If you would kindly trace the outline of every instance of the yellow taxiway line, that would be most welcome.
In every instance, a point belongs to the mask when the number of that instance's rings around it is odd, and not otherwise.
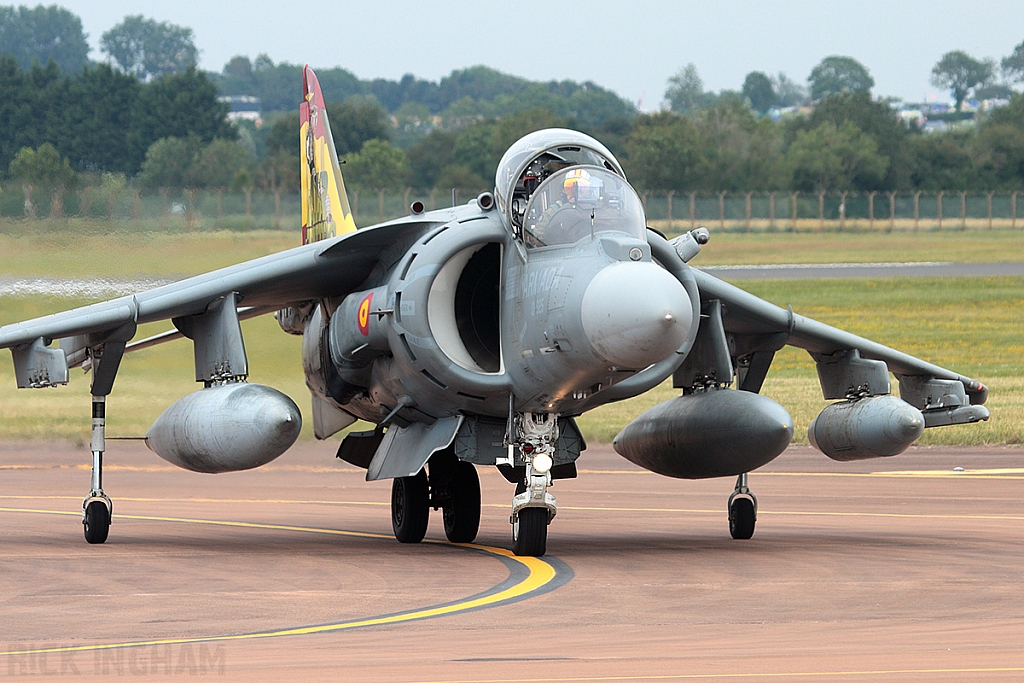
[[[373,626],[391,625],[449,615],[498,605],[530,596],[539,592],[556,579],[556,568],[541,558],[516,556],[506,549],[473,544],[451,544],[429,540],[425,542],[455,546],[478,551],[519,564],[528,573],[520,581],[499,591],[439,606],[428,607],[401,613],[375,616],[340,622],[249,633],[135,641],[0,652],[0,656],[6,656],[108,650],[148,646],[248,640],[333,632]],[[321,534],[363,538],[388,539],[392,537],[380,534],[308,527],[218,520],[119,514],[116,519],[169,522]],[[0,507],[0,512],[81,516],[79,512],[26,508]]]

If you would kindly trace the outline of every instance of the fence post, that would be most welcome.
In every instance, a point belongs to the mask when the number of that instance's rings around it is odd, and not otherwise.
[[[848,194],[848,191],[843,191],[841,195],[840,212],[840,225],[839,230],[842,231],[845,229],[846,211],[846,202]]]
[[[353,215],[353,221],[357,223],[359,214],[359,189],[356,189],[353,194],[353,203],[352,207]]]
[[[918,232],[919,226],[919,199],[922,191],[917,191],[914,195],[914,233]]]
[[[1016,210],[1017,206],[1017,198],[1018,192],[1014,191],[1011,195],[1011,218],[1012,222],[1011,225],[1012,230],[1016,228],[1017,212]]]
[[[218,188],[217,193],[217,201],[218,221],[217,219],[218,226],[222,223],[223,219],[223,200],[224,188]]]
[[[188,204],[186,219],[188,232],[194,230],[194,194],[195,190],[192,188],[187,188],[185,192],[187,199],[187,206]]]
[[[51,190],[51,199],[50,218],[62,218],[64,214],[62,196],[63,198],[63,188],[58,187]]]
[[[673,230],[672,201],[675,191],[670,189],[667,196],[668,231],[670,234]]]
[[[691,226],[691,230],[696,229],[696,221],[695,200],[696,192],[689,192],[689,214]]]
[[[137,187],[133,189],[133,202],[132,219],[138,220],[141,216],[141,190]]]
[[[379,189],[379,221],[384,223],[384,201],[385,189]]]
[[[751,222],[751,198],[753,193],[748,191],[745,197],[745,232],[750,232]]]
[[[777,193],[773,191],[769,195],[769,229],[774,232],[776,227],[775,222],[775,199]]]
[[[819,228],[819,232],[822,232],[824,229],[824,203],[825,191],[818,192],[818,208]]]
[[[245,213],[246,223],[247,227],[251,227],[252,223],[251,201],[252,197],[252,187],[246,187],[245,192]]]
[[[32,186],[28,184],[23,184],[22,186],[24,197],[24,215],[30,219],[35,219],[36,215],[35,207],[32,201]]]
[[[726,191],[720,191],[718,196],[719,196],[720,223],[720,229],[724,231],[725,229],[725,221],[724,202],[724,198],[727,193]]]
[[[967,191],[961,191],[961,229],[966,230],[966,197]]]
[[[404,215],[406,216],[410,215],[411,209],[409,199],[412,189],[408,187],[405,190],[403,198],[404,206]]]
[[[798,208],[798,201],[799,191],[791,193],[791,230],[795,233],[797,230]]]
[[[889,226],[888,231],[891,233],[894,229],[895,201],[896,191],[891,191],[889,194]]]
[[[938,230],[941,231],[942,229],[943,215],[943,205],[942,198],[943,200],[944,191],[940,191],[937,196],[937,208]]]
[[[431,190],[429,197],[430,205],[430,210],[432,211],[436,209],[436,196],[437,190],[435,188]]]
[[[873,231],[874,221],[874,199],[877,191],[871,191],[869,194],[869,230]]]
[[[993,228],[992,203],[994,192],[989,192],[987,195],[987,213],[988,229],[990,230]]]
[[[274,227],[276,229],[280,229],[281,225],[282,210],[281,209],[281,190],[278,186],[274,191],[275,210]]]

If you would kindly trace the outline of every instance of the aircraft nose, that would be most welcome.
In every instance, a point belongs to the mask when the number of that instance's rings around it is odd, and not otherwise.
[[[690,298],[676,277],[651,262],[623,262],[610,265],[598,272],[585,291],[581,309],[584,332],[591,345],[600,356],[619,367],[638,369],[664,359],[682,346],[693,324]]]

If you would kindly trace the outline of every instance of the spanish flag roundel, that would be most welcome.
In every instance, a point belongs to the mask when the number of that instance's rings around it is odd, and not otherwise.
[[[357,316],[359,316],[357,320],[359,331],[365,336],[369,336],[369,324],[370,308],[373,296],[372,291],[363,299],[358,308]]]

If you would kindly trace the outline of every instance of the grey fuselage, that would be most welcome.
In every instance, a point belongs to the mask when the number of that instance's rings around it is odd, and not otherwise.
[[[397,425],[427,421],[460,414],[506,417],[513,411],[575,415],[603,403],[639,393],[669,377],[682,360],[696,330],[696,287],[684,287],[687,266],[677,259],[675,276],[652,260],[652,244],[627,233],[605,229],[570,244],[528,249],[508,228],[497,210],[483,210],[473,201],[466,205],[402,219],[411,226],[404,243],[391,246],[363,288],[341,300],[322,301],[309,315],[304,326],[304,363],[308,384],[314,393],[354,416],[377,423],[390,414]]]

